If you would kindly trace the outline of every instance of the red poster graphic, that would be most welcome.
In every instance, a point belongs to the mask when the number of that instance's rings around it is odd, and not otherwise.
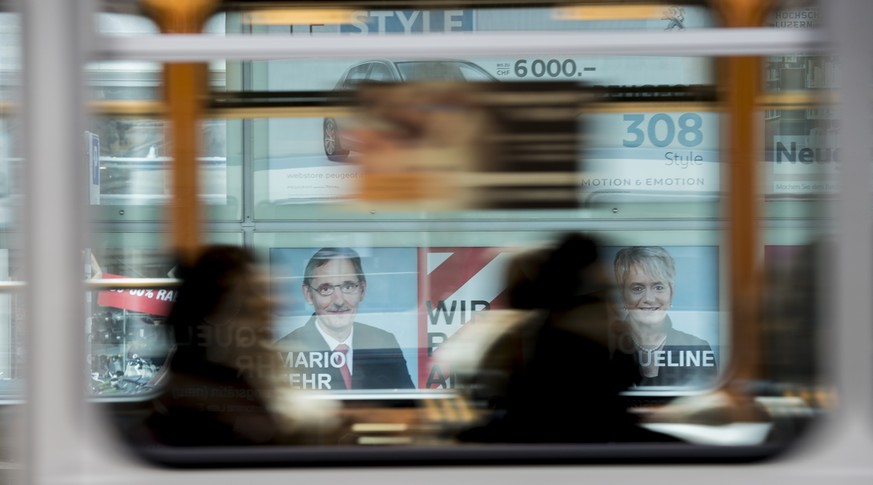
[[[168,316],[177,292],[170,289],[130,289],[128,290],[112,290],[99,292],[97,301],[98,305],[163,316]],[[117,278],[124,278],[124,276],[103,273],[103,277],[108,279]]]
[[[465,325],[473,324],[477,314],[492,309],[504,308],[505,272],[511,253],[510,249],[485,247],[419,248],[418,268],[419,280],[419,387],[434,389],[454,387],[450,369],[442,369],[432,363],[433,352]]]

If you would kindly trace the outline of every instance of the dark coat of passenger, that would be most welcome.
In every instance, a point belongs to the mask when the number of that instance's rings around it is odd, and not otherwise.
[[[460,437],[463,441],[507,442],[570,443],[625,441],[648,441],[660,439],[637,427],[622,402],[620,394],[638,379],[636,365],[630,357],[611,358],[608,345],[609,309],[612,287],[600,264],[595,242],[584,235],[567,235],[557,248],[524,254],[514,259],[508,271],[508,301],[512,308],[531,311],[527,320],[502,336],[485,354],[478,376],[471,376],[473,399],[487,402],[493,412],[488,420],[461,432]],[[478,377],[484,377],[485,382],[475,382]]]

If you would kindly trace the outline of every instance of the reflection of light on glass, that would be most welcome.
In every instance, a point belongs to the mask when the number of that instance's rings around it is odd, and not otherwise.
[[[589,21],[598,20],[619,20],[642,19],[659,19],[663,17],[664,5],[630,5],[608,6],[593,6],[579,6],[556,8],[553,12],[553,17],[557,20],[585,20]]]
[[[261,25],[283,25],[306,24],[347,24],[352,22],[355,18],[352,10],[334,9],[310,9],[288,10],[279,9],[275,10],[259,10],[251,12],[247,14],[249,19],[252,24]]]

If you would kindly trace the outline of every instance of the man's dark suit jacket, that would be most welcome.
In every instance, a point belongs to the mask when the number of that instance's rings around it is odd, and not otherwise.
[[[353,359],[352,389],[414,389],[407,365],[395,336],[389,332],[366,324],[354,322],[352,343]],[[292,385],[308,389],[346,389],[339,368],[325,363],[329,361],[332,350],[317,329],[315,314],[305,324],[276,342],[286,366],[290,368],[290,377]]]

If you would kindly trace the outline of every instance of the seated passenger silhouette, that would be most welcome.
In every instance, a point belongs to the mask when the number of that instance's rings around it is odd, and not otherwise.
[[[157,382],[163,392],[152,402],[156,411],[148,418],[147,427],[152,438],[161,443],[177,446],[260,444],[274,442],[279,436],[283,422],[270,409],[270,404],[281,390],[281,365],[275,352],[263,344],[269,340],[269,303],[265,281],[259,277],[252,257],[243,249],[231,246],[214,246],[206,249],[191,267],[181,270],[182,283],[167,323],[174,333],[175,344]]]
[[[570,234],[565,236],[557,247],[522,254],[514,258],[508,270],[508,303],[514,309],[526,311],[523,322],[514,325],[490,345],[474,374],[465,378],[475,401],[487,401],[492,411],[487,420],[461,432],[459,438],[463,441],[552,443],[672,440],[637,427],[620,401],[620,393],[635,383],[638,375],[635,363],[629,358],[611,359],[608,344],[611,285],[599,260],[596,242],[584,235]]]

